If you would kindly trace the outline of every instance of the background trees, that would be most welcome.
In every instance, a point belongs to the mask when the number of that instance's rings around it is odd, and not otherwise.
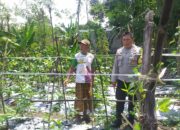
[[[160,19],[162,7],[164,0],[104,0],[103,2],[98,0],[90,0],[89,5],[91,10],[87,13],[88,21],[85,25],[78,25],[81,20],[78,16],[83,10],[81,10],[84,0],[76,0],[77,4],[77,10],[75,14],[70,14],[70,12],[64,10],[60,11],[56,8],[52,0],[25,0],[19,4],[25,6],[17,6],[11,9],[0,2],[0,54],[1,58],[0,63],[1,72],[18,72],[27,73],[31,72],[34,73],[38,72],[47,73],[60,72],[62,66],[62,73],[66,73],[73,55],[78,51],[78,42],[80,39],[87,38],[92,42],[91,50],[98,58],[99,67],[98,73],[111,73],[113,57],[110,53],[115,53],[112,50],[111,45],[115,38],[124,31],[130,30],[134,33],[136,43],[140,46],[142,46],[143,40],[143,31],[145,24],[144,17],[148,10],[153,10],[155,14],[154,19],[154,30],[152,36],[152,43],[154,48],[155,46],[156,36]],[[47,75],[43,77],[41,76],[23,76],[1,75],[1,83],[0,90],[1,100],[2,104],[6,101],[2,98],[8,99],[15,93],[21,93],[20,98],[24,97],[29,98],[39,95],[44,99],[42,95],[46,95],[45,90],[45,86],[51,82],[58,88],[58,92],[59,93],[55,93],[57,99],[62,99],[62,94],[59,92],[62,88],[57,87],[62,86],[57,76]],[[180,17],[180,3],[178,0],[174,0],[172,14],[169,22],[166,27],[167,32],[165,34],[164,47],[163,52],[175,54],[179,53],[179,43],[180,39],[178,21]],[[94,92],[95,99],[101,99],[110,106],[112,105],[108,100],[101,95],[101,86],[103,86],[103,92],[108,94],[109,76],[96,76]],[[172,59],[174,58],[163,58],[164,66],[168,66],[169,71],[171,78],[179,78],[180,68],[179,57]],[[17,114],[24,114],[21,112],[27,112],[31,104],[27,99],[14,101],[20,106],[14,107],[17,113],[11,110],[7,109],[7,113],[13,113],[13,116]],[[67,15],[71,21],[69,25],[64,24],[55,24],[54,17],[58,16],[58,21],[62,20],[62,15]],[[96,107],[101,106],[99,112],[103,113],[107,112],[103,106],[105,104],[95,102]],[[163,102],[157,106],[162,109],[166,109],[170,103],[161,101]],[[10,119],[10,117],[4,113],[0,118],[0,122],[5,119]],[[15,16],[18,17],[23,17],[24,22],[16,22]],[[106,122],[104,118],[98,116],[98,121],[102,123]],[[53,108],[56,110],[61,108],[61,104],[56,104]],[[169,82],[179,87],[179,81],[177,82]],[[120,44],[119,40],[114,44]],[[173,93],[179,94],[179,90]],[[9,106],[6,103],[4,108]],[[24,101],[28,104],[23,105]],[[13,57],[18,59],[10,59]],[[23,61],[20,57],[24,57]],[[170,102],[170,99],[165,100]],[[77,19],[74,22],[73,19]],[[62,64],[59,64],[61,60]],[[51,97],[53,97],[51,92]]]

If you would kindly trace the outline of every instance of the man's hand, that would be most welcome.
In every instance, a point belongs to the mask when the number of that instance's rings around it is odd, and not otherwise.
[[[69,79],[68,78],[64,80],[64,86],[67,86],[68,82],[69,84]]]
[[[117,83],[116,82],[112,82],[111,85],[112,87],[116,87]]]

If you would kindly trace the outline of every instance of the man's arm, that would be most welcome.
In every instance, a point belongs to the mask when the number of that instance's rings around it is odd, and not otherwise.
[[[72,65],[72,68],[71,66],[68,72],[66,80],[67,78],[69,80],[72,74],[75,70],[75,69]]]
[[[118,55],[116,53],[115,57],[112,71],[111,79],[111,83],[114,88],[116,85],[117,75],[114,74],[118,74],[118,68],[117,61],[117,57]]]
[[[72,63],[72,65],[68,71],[67,77],[66,78],[64,82],[65,87],[68,83],[71,76],[74,71],[75,73],[75,68],[77,65],[77,60],[75,59],[73,59],[71,65]]]

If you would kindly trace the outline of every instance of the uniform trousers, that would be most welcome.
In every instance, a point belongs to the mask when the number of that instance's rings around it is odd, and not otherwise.
[[[126,96],[128,96],[128,100],[131,102],[128,102],[128,119],[132,125],[134,122],[134,110],[133,96],[130,95],[126,92],[121,89],[124,89],[130,85],[130,82],[126,82],[119,80],[117,80],[116,96],[116,99],[119,100],[125,100],[126,98]],[[122,118],[121,114],[123,113],[124,109],[125,102],[120,101],[119,103],[117,100],[116,105],[116,118],[118,121],[118,122],[122,123]],[[136,97],[134,97],[135,101],[136,99]]]

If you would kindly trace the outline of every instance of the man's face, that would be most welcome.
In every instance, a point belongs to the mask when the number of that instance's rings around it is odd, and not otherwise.
[[[122,42],[124,47],[127,48],[131,48],[133,43],[134,43],[133,39],[130,35],[126,35],[122,37]]]
[[[82,43],[80,43],[80,49],[83,54],[86,54],[89,50],[89,45],[86,45]]]

